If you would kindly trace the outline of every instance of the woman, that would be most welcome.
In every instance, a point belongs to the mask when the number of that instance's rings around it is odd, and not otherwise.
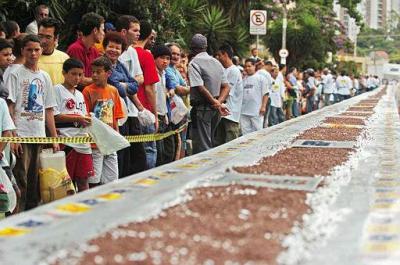
[[[110,32],[105,35],[103,42],[104,52],[104,56],[111,60],[113,67],[112,72],[107,82],[117,88],[122,102],[126,104],[128,100],[132,100],[140,111],[144,109],[139,100],[138,101],[136,95],[138,88],[138,83],[129,73],[125,66],[117,60],[118,58],[127,47],[125,39],[118,33],[114,32]],[[146,170],[145,169],[146,163],[145,157],[136,155],[139,153],[144,153],[143,143],[132,143],[131,146],[122,150],[118,151],[118,160],[119,178],[125,177],[134,173]],[[119,130],[122,135],[131,135],[133,131],[137,132],[141,128],[131,128],[132,123],[128,122],[124,122],[123,124],[120,124]],[[141,151],[136,151],[141,148]]]

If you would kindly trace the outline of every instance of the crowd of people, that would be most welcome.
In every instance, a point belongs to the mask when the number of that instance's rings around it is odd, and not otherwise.
[[[49,7],[40,4],[35,10],[35,18],[22,34],[16,21],[8,21],[0,23],[0,129],[2,136],[34,137],[59,136],[71,137],[88,135],[84,127],[90,126],[92,119],[89,113],[124,136],[169,132],[189,123],[189,129],[156,142],[131,143],[129,147],[112,154],[103,155],[94,144],[52,144],[53,151],[65,150],[67,169],[79,192],[182,158],[189,152],[195,154],[225,143],[245,134],[273,125],[377,87],[380,81],[374,77],[363,77],[358,79],[343,72],[336,76],[327,69],[320,71],[309,69],[303,72],[293,67],[287,69],[287,65],[276,65],[270,60],[262,60],[255,54],[245,60],[243,66],[228,44],[221,46],[213,56],[207,53],[207,37],[196,33],[189,43],[190,50],[185,52],[177,43],[156,44],[157,33],[148,21],[140,21],[130,15],[122,15],[112,24],[96,13],[87,13],[81,18],[75,40],[64,53],[57,49],[62,25],[57,19],[49,17]],[[39,155],[44,145],[10,143],[11,156],[4,154],[7,143],[0,143],[0,163],[19,196],[16,212],[27,210],[38,206],[41,202],[39,188]],[[174,109],[181,102],[191,113],[178,120],[174,119]],[[11,168],[11,160],[15,160],[15,166]]]

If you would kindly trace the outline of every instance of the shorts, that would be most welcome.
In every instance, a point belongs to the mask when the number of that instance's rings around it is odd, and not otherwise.
[[[86,154],[80,153],[73,149],[69,151],[66,157],[66,164],[68,173],[72,180],[75,181],[79,179],[87,179],[90,177],[94,176],[94,171],[92,155],[90,154]]]
[[[92,152],[94,172],[94,176],[89,178],[89,184],[105,184],[114,181],[118,179],[118,160],[116,152],[112,154],[108,155],[104,155],[97,149],[93,149]]]

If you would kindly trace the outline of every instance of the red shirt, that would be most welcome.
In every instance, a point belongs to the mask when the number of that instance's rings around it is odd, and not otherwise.
[[[71,57],[79,60],[83,62],[84,68],[84,73],[85,77],[91,77],[92,75],[92,71],[91,64],[94,60],[100,56],[100,55],[95,47],[96,46],[90,47],[88,50],[85,46],[80,37],[78,40],[77,40],[69,46],[67,50],[67,54]]]
[[[148,51],[140,47],[135,47],[135,48],[137,52],[140,65],[143,72],[144,80],[143,84],[139,86],[137,94],[140,101],[145,108],[151,111],[153,110],[153,107],[148,99],[146,94],[145,91],[145,85],[151,85],[156,83],[160,81],[158,75],[153,55]]]

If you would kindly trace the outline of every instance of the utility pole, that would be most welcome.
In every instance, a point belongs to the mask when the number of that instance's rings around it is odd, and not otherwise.
[[[288,13],[287,6],[287,0],[283,0],[282,3],[283,14],[282,29],[282,50],[286,50],[287,24],[288,23],[287,18]],[[282,57],[282,55],[280,59],[281,63],[282,64],[286,64],[286,57]]]

